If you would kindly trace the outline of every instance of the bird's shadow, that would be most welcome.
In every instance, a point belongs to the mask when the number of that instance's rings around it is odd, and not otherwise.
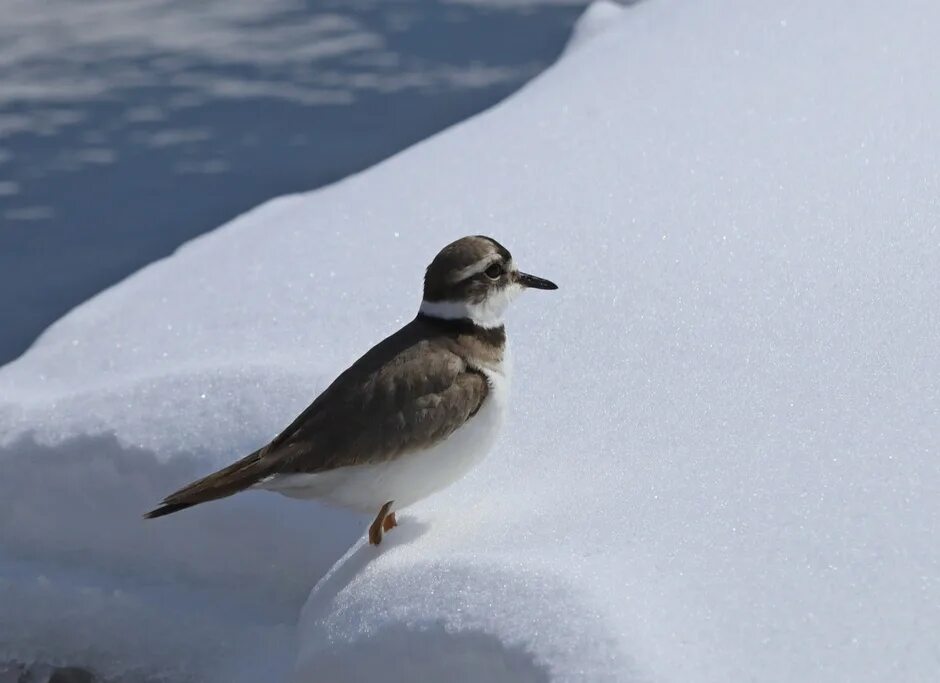
[[[333,639],[331,620],[335,619],[346,627],[361,628],[368,613],[359,613],[349,605],[345,590],[378,557],[415,541],[428,531],[429,524],[407,519],[377,547],[369,545],[365,539],[360,539],[313,589],[303,611],[298,631],[305,640],[301,644],[296,668],[291,680],[295,683],[308,683],[327,680],[336,683],[354,683],[365,680],[380,679],[388,683],[411,683],[415,681],[450,681],[454,683],[547,683],[550,679],[549,671],[524,647],[504,642],[497,636],[479,629],[456,629],[438,619],[427,619],[418,623],[380,619],[369,629],[352,638]]]
[[[385,553],[390,552],[397,548],[414,542],[426,533],[431,526],[427,523],[407,516],[399,519],[399,525],[391,532],[385,534],[380,545],[376,546],[369,544],[366,537],[360,538],[333,566],[315,585],[310,594],[310,598],[303,611],[303,618],[319,620],[327,613],[338,595],[372,562]]]

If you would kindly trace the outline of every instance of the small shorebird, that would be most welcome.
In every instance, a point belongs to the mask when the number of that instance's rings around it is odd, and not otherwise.
[[[173,493],[145,517],[155,518],[251,488],[269,489],[291,497],[315,499],[369,513],[379,512],[369,529],[369,543],[380,544],[383,534],[397,525],[395,511],[426,497],[460,478],[486,455],[498,432],[506,406],[510,367],[502,316],[512,298],[524,288],[558,289],[551,281],[517,271],[510,253],[495,240],[480,235],[458,239],[442,249],[426,270],[423,300],[416,318],[367,352],[332,383],[322,394],[270,443],[233,464]]]

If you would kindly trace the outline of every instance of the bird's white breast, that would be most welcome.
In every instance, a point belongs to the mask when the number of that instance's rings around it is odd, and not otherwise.
[[[412,452],[386,462],[337,468],[326,472],[310,474],[277,475],[259,486],[293,497],[317,499],[365,512],[374,513],[387,501],[394,501],[392,510],[404,508],[444,488],[464,475],[484,458],[494,444],[502,425],[508,398],[510,367],[507,346],[503,362],[496,366],[477,368],[487,376],[489,391],[478,412],[446,439],[430,448]]]

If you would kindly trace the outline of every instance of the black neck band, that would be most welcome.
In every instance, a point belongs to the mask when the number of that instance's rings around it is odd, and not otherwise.
[[[435,317],[424,313],[418,313],[417,319],[457,335],[473,335],[483,342],[497,346],[502,346],[505,342],[505,330],[503,325],[493,328],[488,328],[478,325],[468,318],[451,319]]]

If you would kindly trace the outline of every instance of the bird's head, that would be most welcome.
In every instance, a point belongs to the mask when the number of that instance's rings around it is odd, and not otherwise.
[[[445,319],[468,319],[478,326],[486,328],[500,327],[503,323],[503,317],[509,303],[518,293],[527,288],[554,290],[558,287],[548,280],[521,272],[516,267],[508,250],[491,238],[483,236],[468,236],[451,243],[442,249],[427,268],[424,286],[424,294],[420,312],[427,316]]]

